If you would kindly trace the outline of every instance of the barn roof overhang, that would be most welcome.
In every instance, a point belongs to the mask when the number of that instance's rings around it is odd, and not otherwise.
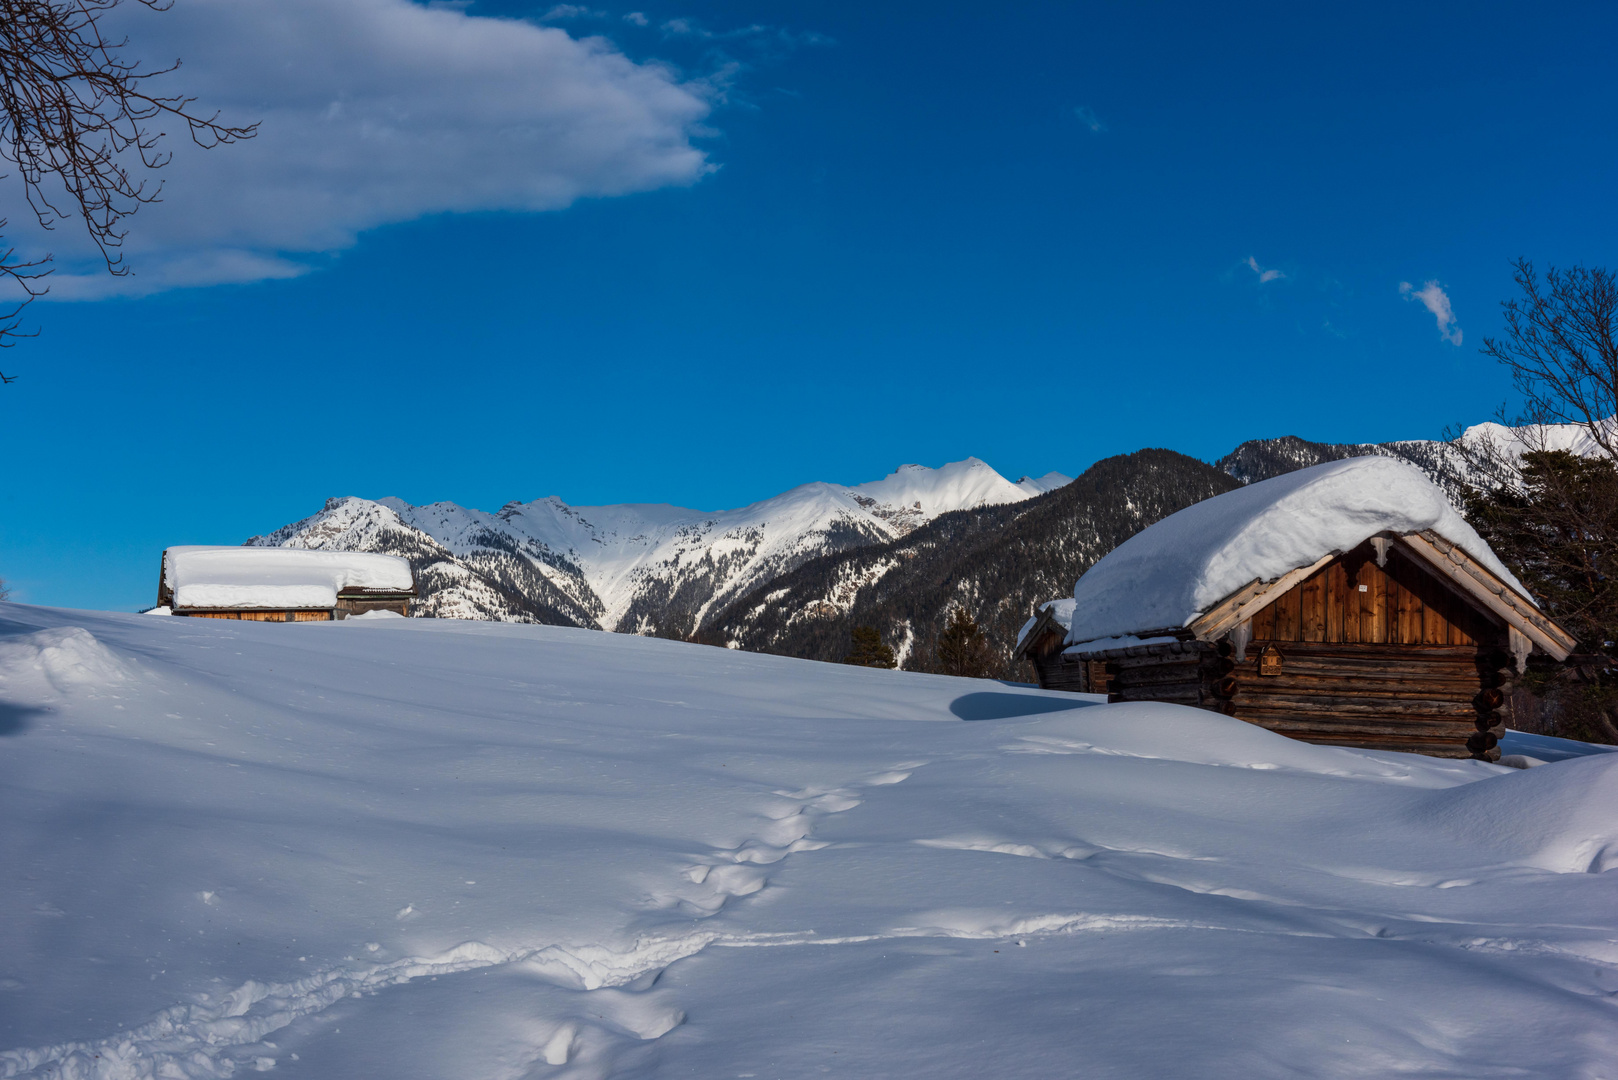
[[[1033,623],[1021,637],[1013,652],[1013,661],[1023,659],[1048,633],[1059,633],[1065,637],[1068,628],[1057,619],[1048,607],[1040,610]]]
[[[1387,551],[1394,546],[1430,571],[1451,590],[1506,624],[1511,629],[1558,661],[1565,660],[1577,645],[1576,639],[1542,613],[1532,601],[1454,543],[1430,529],[1404,534],[1386,533],[1370,538],[1380,564],[1385,564]],[[1215,641],[1236,629],[1276,599],[1345,553],[1333,550],[1307,566],[1298,567],[1269,583],[1255,579],[1208,608],[1185,627],[1196,640]]]

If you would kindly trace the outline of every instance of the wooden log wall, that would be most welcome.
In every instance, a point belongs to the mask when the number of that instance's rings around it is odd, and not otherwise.
[[[1086,664],[1065,661],[1059,647],[1044,653],[1035,653],[1030,655],[1038,674],[1038,681],[1041,688],[1081,693],[1090,692],[1086,673]]]
[[[1313,743],[1415,752],[1442,757],[1488,756],[1504,729],[1497,709],[1504,696],[1495,689],[1496,701],[1482,692],[1502,682],[1493,658],[1473,646],[1381,644],[1291,643],[1280,645],[1281,673],[1262,677],[1258,672],[1258,650],[1251,650],[1246,661],[1232,665],[1238,688],[1228,711],[1240,719]]]
[[[337,602],[337,611],[342,613],[342,618],[375,610],[390,610],[407,617],[410,608],[408,599],[396,597],[340,597]]]
[[[197,612],[183,611],[173,612],[177,616],[186,617],[248,621],[283,622],[331,621],[335,616],[331,610],[281,611],[249,610]]]

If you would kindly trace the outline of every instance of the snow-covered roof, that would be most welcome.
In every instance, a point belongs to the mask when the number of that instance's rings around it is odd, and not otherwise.
[[[1450,504],[1441,490],[1414,466],[1393,458],[1370,456],[1332,462],[1276,477],[1197,503],[1141,531],[1096,563],[1074,586],[1074,615],[1066,641],[1071,645],[1097,639],[1186,626],[1211,607],[1253,581],[1270,582],[1335,552],[1346,552],[1379,533],[1409,534],[1431,529],[1527,599],[1527,592]]]
[[[1065,631],[1070,627],[1075,603],[1071,597],[1041,603],[1036,614],[1025,622],[1017,635],[1016,648],[1020,650],[1027,636],[1040,621],[1041,614],[1048,613],[1053,621]]]
[[[277,548],[206,546],[179,546],[166,549],[163,559],[163,584],[177,608],[268,609],[335,608],[339,592],[347,590],[400,593],[414,592],[414,577],[406,559],[381,554]]]

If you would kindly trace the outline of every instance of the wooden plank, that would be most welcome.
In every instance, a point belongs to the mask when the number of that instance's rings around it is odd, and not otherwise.
[[[1441,539],[1430,532],[1426,534],[1411,534],[1400,538],[1413,552],[1442,575],[1443,579],[1456,585],[1492,612],[1520,630],[1556,660],[1564,660],[1578,642],[1548,619],[1458,548],[1451,547],[1448,553],[1441,551],[1433,541]]]
[[[1470,636],[1457,621],[1448,621],[1447,626],[1447,635],[1446,644],[1472,644],[1473,642]]]
[[[1326,595],[1327,614],[1325,641],[1339,643],[1345,640],[1345,612],[1348,604],[1349,586],[1346,567],[1340,558],[1328,566],[1324,572],[1327,580]]]
[[[1361,640],[1360,595],[1357,566],[1351,573],[1349,567],[1344,566],[1344,574],[1346,595],[1344,601],[1342,644],[1358,644]]]
[[[1117,665],[1120,670],[1137,667],[1153,667],[1165,664],[1182,664],[1195,665],[1201,663],[1204,655],[1203,651],[1170,651],[1173,647],[1167,645],[1158,647],[1154,651],[1134,656],[1122,656],[1110,657],[1107,662]],[[1213,648],[1204,645],[1200,647],[1211,654]]]
[[[1254,579],[1215,604],[1200,615],[1193,625],[1194,630],[1199,624],[1208,627],[1208,635],[1196,634],[1206,640],[1215,640],[1243,620],[1233,618],[1235,613],[1258,597],[1266,594],[1271,590],[1259,579]]]
[[[1252,637],[1254,642],[1273,640],[1275,627],[1275,613],[1273,603],[1255,613],[1252,619]],[[1251,645],[1248,652],[1252,652]]]
[[[1376,643],[1366,642],[1350,645],[1343,645],[1332,643],[1306,643],[1298,642],[1288,649],[1289,654],[1324,656],[1363,657],[1373,657],[1395,660],[1404,657],[1471,659],[1477,650],[1458,646],[1401,645],[1397,643]]]
[[[1436,597],[1439,607],[1428,606],[1423,613],[1422,632],[1419,639],[1422,644],[1433,645],[1448,644],[1448,630],[1449,620],[1445,617],[1443,601]]]
[[[1205,681],[1201,672],[1196,669],[1187,670],[1165,669],[1156,671],[1139,671],[1127,674],[1120,673],[1113,680],[1114,690],[1137,689],[1149,689],[1162,686],[1189,685],[1199,686]]]
[[[1216,641],[1241,622],[1246,621],[1268,604],[1271,596],[1282,596],[1296,585],[1333,561],[1340,553],[1332,551],[1309,566],[1297,568],[1283,575],[1271,584],[1260,587],[1250,598],[1234,607],[1224,600],[1197,618],[1187,627],[1198,640]]]
[[[1463,707],[1471,708],[1471,702],[1480,690],[1476,682],[1467,683],[1456,680],[1411,680],[1405,681],[1304,678],[1263,677],[1261,682],[1240,681],[1239,686],[1244,698],[1273,694],[1306,696],[1325,701],[1374,700],[1407,698],[1453,702],[1457,708]]]
[[[1297,589],[1288,591],[1276,599],[1274,604],[1276,615],[1275,640],[1282,642],[1299,640],[1300,598]]]
[[[1318,572],[1306,579],[1298,586],[1300,613],[1299,636],[1302,641],[1321,642],[1325,640],[1326,613],[1325,608],[1325,581],[1322,573]]]
[[[1248,693],[1244,687],[1234,698],[1243,708],[1261,711],[1289,711],[1301,714],[1340,716],[1397,718],[1408,717],[1442,717],[1450,720],[1472,722],[1476,720],[1476,713],[1468,703],[1442,697],[1423,698],[1413,695],[1397,699],[1381,696],[1358,699],[1332,698],[1306,693]]]
[[[1452,740],[1463,745],[1475,732],[1467,726],[1442,720],[1399,724],[1381,724],[1361,722],[1341,724],[1280,714],[1259,714],[1237,709],[1236,718],[1259,726],[1290,733],[1306,733],[1311,736],[1350,737],[1410,738],[1428,740]]]
[[[1380,587],[1380,574],[1374,563],[1368,560],[1359,567],[1356,579],[1360,611],[1360,617],[1358,641],[1362,643],[1371,643],[1383,640],[1376,636],[1375,604],[1374,591]]]
[[[1473,666],[1464,666],[1453,664],[1433,664],[1377,662],[1352,663],[1318,660],[1305,657],[1291,657],[1283,653],[1283,675],[1287,677],[1312,677],[1322,679],[1353,680],[1361,682],[1373,682],[1383,679],[1395,681],[1431,681],[1435,683],[1454,683],[1481,686],[1480,677]]]
[[[1179,687],[1169,688],[1136,689],[1132,690],[1115,687],[1110,694],[1116,701],[1135,702],[1158,702],[1195,705],[1200,704],[1200,686],[1193,684],[1188,684]]]
[[[1388,576],[1380,569],[1371,564],[1374,578],[1369,595],[1372,603],[1372,627],[1370,639],[1373,643],[1381,643],[1390,642],[1390,620],[1387,601]]]
[[[1409,629],[1409,603],[1401,584],[1390,575],[1386,575],[1387,610],[1387,629],[1386,642],[1391,643],[1412,643],[1417,639],[1406,636]],[[1416,632],[1419,638],[1419,626]]]

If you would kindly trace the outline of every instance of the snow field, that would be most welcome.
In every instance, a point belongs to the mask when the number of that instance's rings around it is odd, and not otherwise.
[[[1005,684],[826,665],[581,630],[399,619],[281,626],[5,607],[0,618],[0,1018],[0,1077],[220,1077],[258,1070],[308,1077],[1310,1076],[1613,1077],[1618,1030],[1618,754],[1592,754],[1529,769],[1306,746],[1229,719],[1167,705],[1109,705]]]

